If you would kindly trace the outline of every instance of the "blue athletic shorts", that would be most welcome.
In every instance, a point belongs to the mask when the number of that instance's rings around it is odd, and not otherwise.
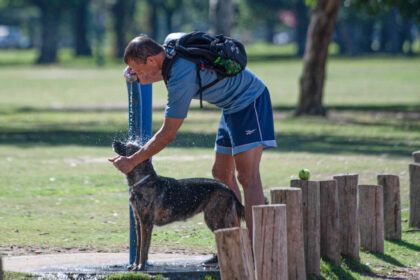
[[[249,150],[258,146],[262,145],[264,149],[268,148],[272,148],[277,146],[275,139],[273,117],[270,96],[268,91],[266,88],[263,93],[247,107],[237,112],[229,114],[222,113],[216,138],[215,151],[218,153],[233,155]]]

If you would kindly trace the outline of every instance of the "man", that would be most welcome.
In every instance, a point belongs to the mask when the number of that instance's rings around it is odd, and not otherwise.
[[[202,99],[221,108],[222,112],[216,139],[215,150],[215,160],[212,170],[213,176],[227,185],[232,189],[241,201],[241,195],[235,175],[237,172],[237,178],[244,192],[246,224],[252,241],[252,206],[264,204],[264,199],[259,167],[263,149],[272,147],[276,147],[271,103],[269,93],[262,81],[246,69],[235,76],[223,79],[202,93]],[[141,149],[130,157],[119,156],[109,159],[117,169],[124,173],[129,173],[135,166],[158,153],[174,140],[177,132],[187,115],[191,99],[199,99],[198,91],[199,87],[196,64],[179,56],[175,61],[170,71],[170,78],[167,82],[168,96],[164,122],[161,127]],[[124,60],[131,72],[136,75],[141,83],[146,84],[163,80],[162,69],[166,56],[165,48],[147,36],[143,35],[133,39],[128,45],[125,51]],[[208,69],[201,69],[200,75],[203,86],[211,82],[216,78],[216,73]]]

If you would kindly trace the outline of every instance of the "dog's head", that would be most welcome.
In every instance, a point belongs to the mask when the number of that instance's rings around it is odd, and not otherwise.
[[[141,146],[135,142],[130,141],[128,142],[124,142],[116,140],[114,140],[112,144],[113,149],[118,155],[125,156],[131,156],[141,148]]]
[[[141,145],[138,144],[138,142],[130,141],[125,142],[116,140],[114,140],[112,144],[113,149],[118,155],[123,156],[130,156],[134,154],[136,152],[141,149]],[[128,174],[127,175],[128,178],[140,176],[153,174],[155,173],[150,159],[147,159],[138,165]]]

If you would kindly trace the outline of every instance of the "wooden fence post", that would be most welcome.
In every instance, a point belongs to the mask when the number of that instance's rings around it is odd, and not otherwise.
[[[238,228],[229,228],[227,229],[215,230],[215,235],[220,269],[221,279],[228,280],[255,280],[252,252],[248,232],[246,229]]]
[[[321,242],[321,256],[331,261],[334,265],[339,266],[341,257],[340,252],[340,234],[339,211],[339,206],[337,184],[337,180],[328,180],[326,181],[320,181],[320,204]]]
[[[256,280],[270,280],[274,279],[281,280],[288,280],[287,257],[287,222],[286,205],[282,204],[277,204],[275,205],[265,205],[253,206],[253,244],[256,276]]]
[[[298,188],[275,188],[271,189],[271,203],[276,204],[286,204],[287,211],[287,246],[288,268],[288,276],[289,280],[305,280],[306,276],[303,234],[302,207],[302,190]]]
[[[320,195],[319,182],[315,181],[299,180],[292,180],[290,183],[292,187],[297,187],[302,189],[302,202],[303,224],[304,242],[306,265],[306,272],[308,275],[313,274],[319,276],[320,274]]]
[[[383,195],[382,186],[374,185],[359,185],[359,215],[360,237],[361,246],[370,251],[376,253],[384,253],[384,240],[383,207]]]
[[[333,177],[337,182],[339,203],[340,227],[340,237],[341,254],[356,260],[359,260],[360,238],[359,234],[358,211],[358,190],[357,186],[358,182],[358,174],[349,174],[345,175],[338,175]]]
[[[399,177],[395,175],[386,174],[382,174],[377,176],[378,185],[382,186],[383,190],[383,203],[384,207],[383,211],[384,219],[384,229],[385,239],[390,240],[401,240],[401,213],[400,190],[400,184]]]
[[[420,151],[416,151],[412,153],[413,159],[415,164],[416,163],[420,163]]]
[[[420,228],[420,163],[414,163],[409,165],[410,188],[410,211],[409,226],[412,227],[416,228]]]

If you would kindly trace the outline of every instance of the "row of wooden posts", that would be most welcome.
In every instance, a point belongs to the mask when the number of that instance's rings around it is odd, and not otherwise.
[[[325,258],[338,267],[342,255],[358,261],[360,246],[371,252],[384,253],[384,240],[401,240],[401,213],[399,176],[387,174],[377,175],[377,185],[358,185],[358,174],[347,174],[334,176],[333,180],[319,181],[291,180],[290,187],[271,189],[271,205],[253,206],[253,223],[254,227],[252,249],[247,230],[240,228],[221,229],[215,232],[221,277],[228,280],[239,279],[263,280],[276,279],[305,279],[309,274],[320,275],[320,258]],[[410,227],[420,228],[420,151],[412,154],[415,162],[409,165],[410,181]]]

